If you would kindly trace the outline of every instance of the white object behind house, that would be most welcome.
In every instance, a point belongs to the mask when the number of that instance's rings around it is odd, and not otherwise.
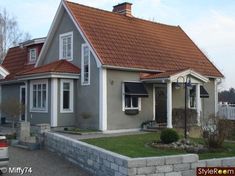
[[[219,104],[219,108],[218,115],[226,119],[233,120],[235,120],[235,104]]]

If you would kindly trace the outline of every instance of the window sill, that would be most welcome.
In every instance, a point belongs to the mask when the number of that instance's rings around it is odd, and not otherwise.
[[[48,113],[48,110],[46,109],[30,109],[30,112],[41,113]]]
[[[135,115],[139,114],[139,109],[125,109],[125,114],[128,115]]]
[[[60,113],[74,113],[74,111],[72,110],[60,110]]]
[[[70,62],[73,61],[73,58],[67,58],[69,59],[65,58],[61,58],[58,60],[65,60]]]

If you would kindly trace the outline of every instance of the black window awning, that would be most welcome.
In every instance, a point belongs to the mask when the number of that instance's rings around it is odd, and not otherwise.
[[[203,98],[209,98],[209,94],[203,86],[200,86],[200,97]]]
[[[143,83],[135,82],[126,82],[124,83],[125,89],[125,95],[127,95],[139,97],[148,97],[148,93]]]

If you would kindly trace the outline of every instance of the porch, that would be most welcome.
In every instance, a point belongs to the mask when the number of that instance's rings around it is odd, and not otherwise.
[[[208,98],[209,94],[203,85],[208,82],[208,78],[207,78],[196,72],[190,69],[178,71],[171,71],[162,73],[154,74],[145,73],[141,74],[141,79],[144,84],[153,84],[153,120],[158,124],[166,124],[166,128],[173,128],[174,124],[173,123],[173,112],[180,109],[184,112],[186,107],[187,111],[195,111],[196,115],[195,119],[196,125],[201,126],[202,106],[202,98]],[[182,121],[184,122],[184,119],[180,119]]]

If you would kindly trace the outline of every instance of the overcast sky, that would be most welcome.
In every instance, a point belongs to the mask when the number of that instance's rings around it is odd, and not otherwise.
[[[133,12],[134,16],[159,22],[174,25],[180,25],[199,47],[222,72],[225,75],[226,79],[223,84],[223,88],[235,87],[235,80],[233,77],[235,74],[235,0],[129,0],[128,2],[133,3]],[[56,11],[61,0],[0,0],[0,8],[6,8],[8,12],[16,17],[22,30],[30,33],[33,38],[46,36]],[[123,0],[72,0],[75,2],[112,11],[112,6],[125,1]]]

